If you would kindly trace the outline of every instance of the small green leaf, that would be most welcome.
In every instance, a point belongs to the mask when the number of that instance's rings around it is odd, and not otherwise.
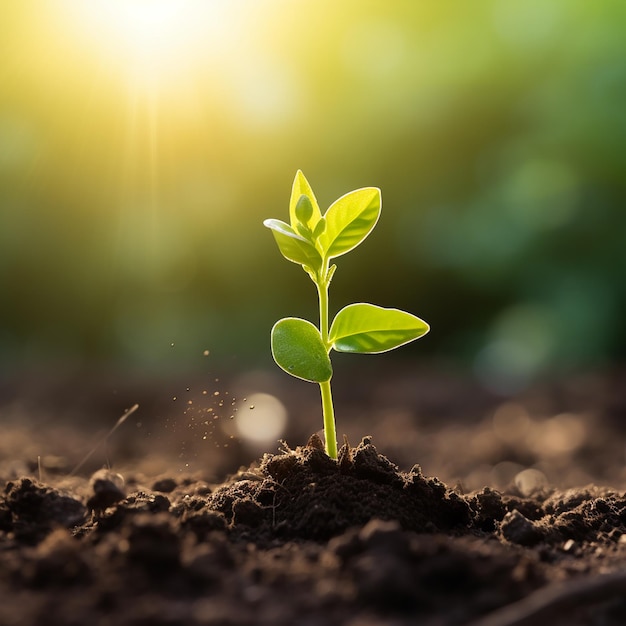
[[[409,313],[396,309],[385,308],[365,303],[357,303],[345,307],[336,316],[330,329],[329,338],[333,348],[339,352],[366,353],[374,354],[388,351],[412,341],[426,334],[429,330],[429,324]]]
[[[285,371],[295,377],[318,383],[330,380],[332,373],[331,362],[319,331],[312,323],[300,318],[285,318],[278,321],[274,326],[271,333],[271,347],[274,360]]]
[[[326,226],[326,222],[324,217],[322,217],[318,222],[313,232],[313,239],[316,240],[319,238],[324,231]]]
[[[297,221],[303,225],[307,225],[312,216],[314,211],[311,201],[309,197],[303,194],[298,201],[296,205],[296,210],[295,210]]]
[[[319,239],[322,254],[330,258],[342,255],[359,245],[367,236],[377,223],[381,209],[381,193],[379,189],[371,187],[356,190],[344,195],[332,204],[324,215],[326,222],[326,227]]]
[[[307,221],[306,225],[312,230],[314,229],[321,217],[321,211],[311,187],[301,170],[298,170],[295,177],[292,187],[289,209],[290,222],[294,230],[298,222],[297,207],[300,200],[303,195],[309,199],[312,211],[311,215]]]
[[[310,220],[313,214],[313,208],[310,200],[307,195],[302,195],[299,200],[296,206],[296,216],[297,220],[293,227],[297,233],[312,243],[314,243],[313,236],[309,223]]]
[[[311,242],[306,239],[295,232],[291,226],[280,220],[274,219],[266,219],[262,224],[271,229],[281,253],[287,259],[295,263],[311,268],[314,272],[318,271],[322,264],[322,260],[318,252]]]

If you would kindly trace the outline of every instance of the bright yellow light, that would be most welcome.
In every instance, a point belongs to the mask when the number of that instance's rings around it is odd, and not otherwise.
[[[101,56],[107,63],[114,63],[124,69],[135,87],[148,86],[152,88],[167,85],[193,71],[206,59],[213,43],[220,38],[220,31],[224,26],[229,8],[226,0],[65,0],[78,29],[91,45],[100,50]]]
[[[159,52],[170,43],[172,35],[177,33],[180,25],[176,21],[180,16],[181,4],[172,0],[131,0],[119,5],[108,3],[102,7],[106,13],[111,27],[118,30],[128,46],[143,54]]]

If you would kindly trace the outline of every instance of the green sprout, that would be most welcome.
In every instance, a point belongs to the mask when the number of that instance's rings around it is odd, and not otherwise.
[[[319,300],[319,328],[307,320],[291,317],[279,320],[273,327],[271,333],[271,347],[273,357],[278,366],[294,377],[319,384],[321,393],[326,451],[331,458],[337,459],[337,446],[334,411],[330,382],[333,372],[330,356],[331,349],[341,352],[375,354],[391,350],[421,337],[429,331],[429,325],[414,315],[394,308],[386,308],[366,303],[351,304],[339,311],[329,327],[329,285],[337,267],[329,261],[354,249],[368,236],[378,221],[381,210],[381,190],[374,187],[368,187],[349,192],[334,202],[322,216],[312,189],[302,172],[298,170],[293,184],[289,207],[290,225],[278,219],[266,219],[263,224],[271,229],[282,255],[288,260],[302,266],[316,286]]]

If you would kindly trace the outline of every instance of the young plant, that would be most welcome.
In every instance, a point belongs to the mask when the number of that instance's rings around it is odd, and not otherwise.
[[[326,451],[331,458],[337,459],[336,429],[330,381],[333,373],[330,357],[331,349],[341,352],[374,354],[388,351],[419,338],[429,331],[428,324],[412,314],[393,308],[385,308],[365,303],[351,304],[339,311],[329,327],[329,286],[336,268],[330,261],[352,250],[368,236],[378,221],[381,209],[381,193],[378,188],[370,187],[355,190],[336,200],[322,216],[312,189],[302,172],[298,170],[293,184],[289,207],[290,225],[278,219],[266,219],[263,224],[271,229],[282,255],[288,260],[302,266],[317,288],[319,303],[319,327],[304,319],[290,317],[279,320],[273,327],[271,333],[271,347],[273,357],[278,366],[294,377],[319,384],[321,393]]]

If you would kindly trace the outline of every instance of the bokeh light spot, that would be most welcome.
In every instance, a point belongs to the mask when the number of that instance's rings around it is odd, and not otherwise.
[[[568,413],[563,413],[555,416],[546,421],[543,425],[540,434],[537,438],[536,447],[542,455],[551,457],[571,454],[583,444],[586,436],[586,428],[580,416]]]
[[[241,438],[255,444],[268,444],[279,439],[284,431],[287,421],[287,412],[285,407],[276,397],[266,393],[254,393],[249,395],[247,399],[254,410],[240,411],[235,422],[238,433]]]
[[[517,474],[514,480],[515,485],[523,495],[527,497],[535,493],[544,489],[548,486],[548,480],[544,473],[539,470],[532,468],[524,470]]]

